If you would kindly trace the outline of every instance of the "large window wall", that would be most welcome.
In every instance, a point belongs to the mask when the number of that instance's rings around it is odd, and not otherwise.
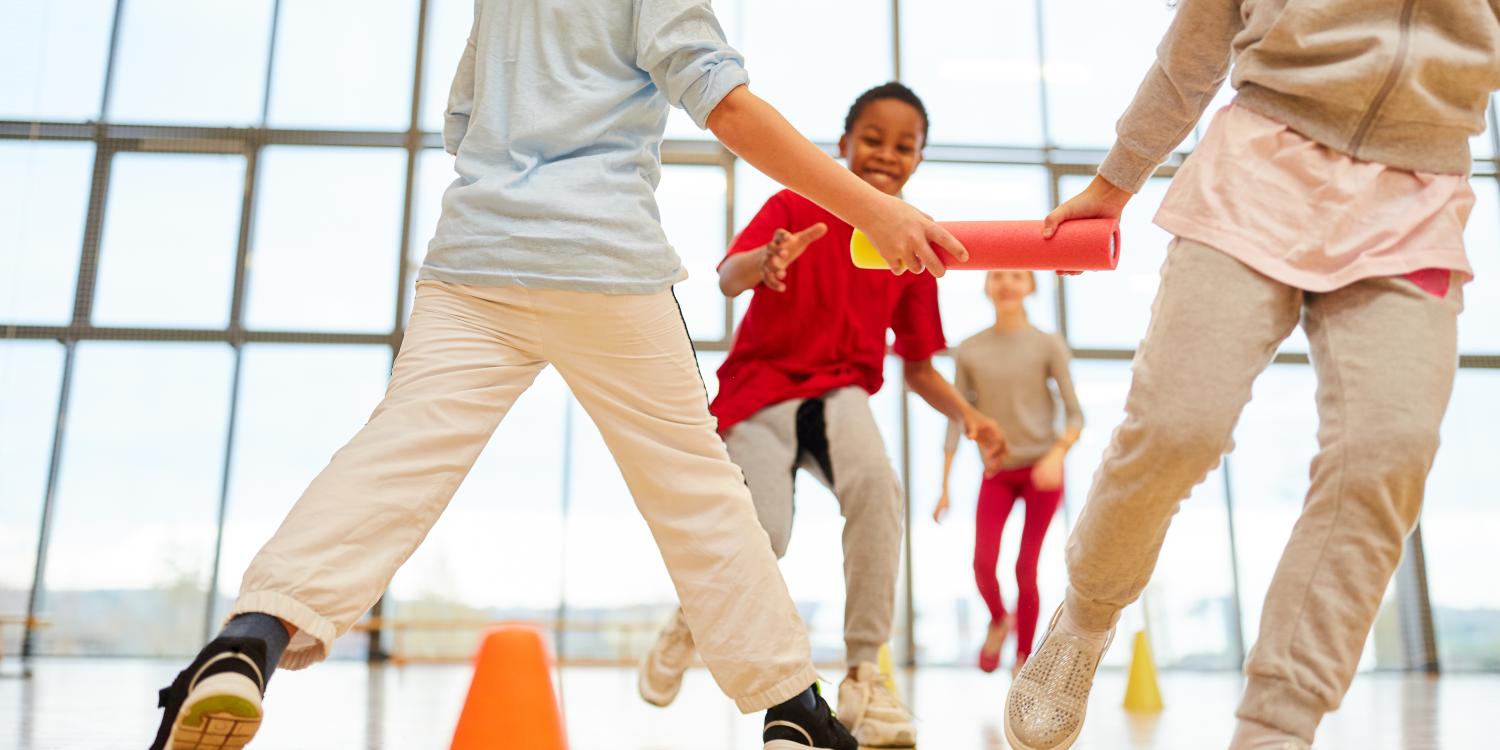
[[[379,398],[409,310],[413,281],[454,171],[439,138],[449,79],[471,22],[472,0],[246,0],[231,7],[166,0],[0,1],[0,213],[0,616],[37,614],[48,627],[4,631],[4,649],[41,654],[174,655],[190,653],[229,607],[245,565],[331,454],[358,429]],[[756,89],[831,152],[848,105],[861,90],[899,76],[927,100],[933,141],[905,197],[939,218],[1035,218],[1086,184],[1173,11],[1159,0],[1101,3],[1078,0],[715,0],[730,40],[746,53]],[[508,417],[424,545],[400,571],[374,615],[338,644],[338,655],[449,659],[470,654],[481,622],[503,617],[535,620],[555,629],[563,657],[576,662],[633,660],[674,602],[667,573],[600,437],[554,372],[546,371]],[[1500,599],[1486,577],[1500,567],[1493,453],[1500,400],[1500,200],[1493,112],[1490,131],[1473,139],[1476,204],[1467,236],[1478,279],[1467,286],[1460,336],[1463,358],[1419,535],[1367,648],[1366,668],[1500,669]],[[1236,450],[1182,507],[1144,600],[1126,613],[1126,628],[1149,627],[1163,667],[1235,669],[1254,640],[1263,594],[1303,495],[1315,442],[1314,379],[1299,332],[1262,379],[1236,433]],[[1068,497],[1041,554],[1043,608],[1051,611],[1065,586],[1062,547],[1121,409],[1169,238],[1149,221],[1175,167],[1196,142],[1193,135],[1128,209],[1120,270],[1059,280],[1045,275],[1028,307],[1033,323],[1067,337],[1088,426],[1068,465]],[[899,655],[921,664],[969,664],[988,621],[969,568],[979,464],[967,446],[956,461],[951,520],[934,525],[945,420],[900,387],[896,360],[873,404],[893,461],[908,482],[910,531],[895,644]],[[712,270],[729,238],[777,187],[673,113],[659,198],[665,227],[692,276],[677,289],[710,391],[744,301],[722,299]],[[797,528],[783,567],[821,660],[842,658],[841,516],[827,490],[800,477]],[[991,323],[980,275],[957,273],[940,282],[945,329],[954,344]],[[1002,544],[1002,590],[1011,598],[1018,522]]]

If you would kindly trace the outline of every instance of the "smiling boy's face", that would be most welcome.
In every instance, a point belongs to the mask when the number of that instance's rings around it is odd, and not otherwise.
[[[887,98],[873,101],[863,109],[850,131],[842,136],[839,143],[841,157],[846,158],[849,169],[874,187],[889,195],[897,195],[921,161],[924,122],[921,113],[914,107],[900,100]]]

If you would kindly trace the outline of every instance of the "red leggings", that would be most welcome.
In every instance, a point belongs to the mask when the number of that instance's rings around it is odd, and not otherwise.
[[[990,611],[994,624],[1002,621],[1007,614],[1002,601],[996,572],[1002,533],[1017,498],[1024,499],[1025,519],[1016,569],[1018,591],[1016,621],[1017,653],[1027,656],[1031,653],[1040,606],[1037,578],[1037,568],[1042,542],[1062,499],[1063,488],[1043,491],[1034,487],[1031,480],[1032,466],[1006,470],[983,481],[977,502],[974,572],[979,591]]]

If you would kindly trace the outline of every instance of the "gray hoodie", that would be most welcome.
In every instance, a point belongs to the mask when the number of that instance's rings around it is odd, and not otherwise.
[[[1500,88],[1500,0],[1183,0],[1158,50],[1158,57],[1117,126],[1118,140],[1098,171],[1111,184],[1135,192],[1194,127],[1232,67],[1231,84],[1238,90],[1237,103],[1282,123],[1317,142],[1360,159],[1414,171],[1465,175],[1472,165],[1468,139],[1485,129],[1484,113],[1490,92]]]

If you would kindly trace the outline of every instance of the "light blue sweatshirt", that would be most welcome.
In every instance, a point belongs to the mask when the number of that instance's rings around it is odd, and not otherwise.
[[[741,55],[729,46],[707,0],[476,0],[474,23],[451,90],[444,128],[445,149],[456,156],[457,177],[444,194],[440,220],[419,278],[486,286],[510,285],[615,294],[658,293],[687,276],[662,229],[654,194],[660,175],[660,147],[670,105],[683,108],[700,127],[730,90],[748,81]]]

